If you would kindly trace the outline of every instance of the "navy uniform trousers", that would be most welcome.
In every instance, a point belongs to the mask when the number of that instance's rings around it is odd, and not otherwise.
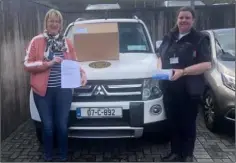
[[[200,101],[200,98],[196,97],[192,97],[187,93],[183,90],[176,92],[170,90],[170,91],[164,93],[164,103],[167,113],[167,117],[169,121],[171,136],[171,152],[175,153],[176,154],[184,156],[182,157],[189,156],[193,156],[194,146],[196,138],[196,120],[198,112],[198,105]]]

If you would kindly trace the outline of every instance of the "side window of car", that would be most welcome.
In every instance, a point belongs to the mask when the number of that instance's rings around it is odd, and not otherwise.
[[[207,37],[209,41],[209,45],[208,49],[211,55],[211,60],[213,58],[212,54],[213,56],[212,49],[211,40],[210,36],[208,32],[203,32],[203,34]]]
[[[205,37],[207,37],[209,41],[209,45],[208,49],[211,55],[211,59],[213,56],[212,55],[212,51],[211,46],[212,48],[211,44],[211,40],[209,35],[207,33],[207,36]]]
[[[217,57],[221,55],[223,54],[221,53],[223,53],[221,48],[217,42],[216,43],[216,57]]]

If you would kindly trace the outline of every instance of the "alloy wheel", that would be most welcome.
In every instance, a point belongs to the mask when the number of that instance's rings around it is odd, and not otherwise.
[[[204,116],[206,124],[209,127],[211,127],[214,122],[215,118],[214,107],[214,101],[212,96],[208,93],[207,94],[205,98],[204,109]]]

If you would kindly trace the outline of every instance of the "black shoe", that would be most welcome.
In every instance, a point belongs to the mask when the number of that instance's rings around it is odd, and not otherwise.
[[[50,158],[44,158],[44,162],[52,162],[54,161]]]
[[[161,158],[161,161],[164,162],[181,162],[181,157],[179,155],[174,153],[171,153],[166,156]]]
[[[59,162],[68,162],[69,161],[68,158],[61,158],[60,157]]]
[[[57,162],[68,162],[68,159],[61,159]]]
[[[183,157],[182,162],[193,162],[193,156],[186,156],[188,157]]]
[[[44,161],[47,162],[52,162],[52,158],[50,157],[48,157],[44,156]]]

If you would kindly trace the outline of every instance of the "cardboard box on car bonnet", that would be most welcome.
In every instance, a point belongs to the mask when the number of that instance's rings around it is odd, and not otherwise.
[[[83,62],[84,61],[89,61],[110,60],[118,60],[119,58],[119,41],[118,24],[116,23],[96,23],[90,24],[77,24],[74,32],[74,47],[76,51],[78,60],[79,61]]]

